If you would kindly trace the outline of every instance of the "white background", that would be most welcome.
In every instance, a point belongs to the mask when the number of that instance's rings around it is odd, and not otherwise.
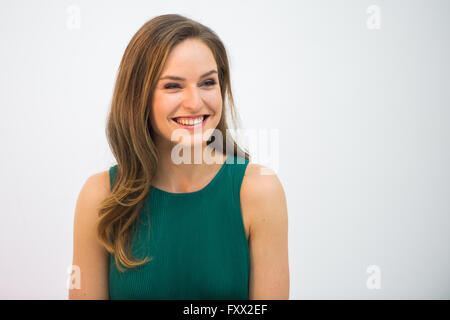
[[[160,14],[179,13],[207,25],[220,36],[229,53],[233,91],[237,109],[246,129],[277,129],[280,135],[277,172],[287,195],[289,227],[290,299],[450,299],[450,169],[450,126],[449,1],[260,1],[34,1],[1,0],[0,5],[0,191],[1,203],[0,246],[0,299],[67,299],[67,270],[72,262],[74,209],[78,194],[87,177],[108,168],[115,163],[105,138],[105,126],[118,66],[126,46],[134,34],[146,21]],[[366,9],[375,4],[381,11],[380,29],[368,29],[369,14]],[[381,287],[374,290],[367,286],[370,265],[379,266]],[[80,29],[68,28],[70,4],[80,8]]]

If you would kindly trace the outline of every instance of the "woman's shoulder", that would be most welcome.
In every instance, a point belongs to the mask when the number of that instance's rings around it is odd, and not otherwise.
[[[250,220],[250,233],[254,234],[257,232],[267,232],[271,228],[266,225],[279,225],[286,219],[287,213],[287,207],[285,193],[282,185],[275,171],[265,166],[253,163],[249,163],[246,169],[240,192],[240,196],[242,212]]]
[[[282,185],[275,171],[265,166],[259,164],[253,163],[248,163],[243,179],[241,193],[247,196],[251,196],[259,198],[266,196],[268,196],[273,193],[278,193],[284,190],[283,189]]]
[[[110,192],[110,174],[109,170],[104,170],[106,171],[97,172],[90,175],[86,180],[84,187],[88,189],[92,193],[98,197],[103,197],[107,196]]]
[[[257,212],[267,211],[266,209],[285,203],[285,193],[282,184],[275,171],[263,165],[253,163],[249,163],[247,166],[242,183],[240,193],[241,201],[241,205],[246,207],[250,213]]]

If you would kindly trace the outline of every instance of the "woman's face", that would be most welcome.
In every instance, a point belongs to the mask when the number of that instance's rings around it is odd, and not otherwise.
[[[208,46],[198,39],[187,39],[175,46],[170,53],[155,89],[153,97],[153,102],[150,114],[150,121],[155,135],[154,139],[156,144],[168,142],[172,144],[180,142],[179,137],[188,135],[190,139],[181,138],[183,145],[192,145],[199,143],[205,146],[207,138],[204,134],[207,129],[211,133],[218,125],[222,112],[222,100],[217,70],[217,65],[213,55]]]

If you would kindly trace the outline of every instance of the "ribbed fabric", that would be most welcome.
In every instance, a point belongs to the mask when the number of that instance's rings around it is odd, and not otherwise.
[[[110,299],[248,299],[249,270],[250,266],[248,245],[240,205],[240,190],[248,160],[228,155],[220,170],[207,186],[198,191],[189,193],[170,193],[151,186],[134,231],[131,244],[134,255],[140,259],[149,256],[152,260],[141,266],[121,273],[116,267],[113,254],[110,255],[110,275],[109,279]],[[117,169],[117,165],[110,168],[110,182],[112,187]]]

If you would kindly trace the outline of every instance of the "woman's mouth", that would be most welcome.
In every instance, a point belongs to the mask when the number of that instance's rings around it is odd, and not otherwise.
[[[206,114],[194,118],[192,117],[180,117],[172,118],[172,119],[179,127],[187,129],[191,129],[200,128],[204,126],[206,122],[209,117],[210,116]]]

